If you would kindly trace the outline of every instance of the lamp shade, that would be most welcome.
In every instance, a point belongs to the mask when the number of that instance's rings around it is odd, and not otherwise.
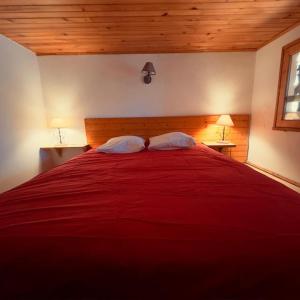
[[[217,125],[226,126],[234,126],[234,124],[230,116],[231,115],[221,115],[218,119],[216,123]]]
[[[68,126],[67,121],[61,118],[53,118],[50,122],[50,127],[53,128],[67,128]]]
[[[156,75],[156,71],[155,70],[152,62],[146,62],[146,63],[143,68],[142,73],[153,75]]]

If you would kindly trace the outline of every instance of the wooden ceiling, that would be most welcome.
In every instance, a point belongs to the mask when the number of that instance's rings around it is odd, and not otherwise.
[[[0,33],[25,46],[40,55],[64,54],[103,53],[156,53],[179,52],[223,51],[247,51],[256,50],[296,24],[300,21],[300,0],[174,0],[168,1],[156,0],[22,0],[0,0]]]

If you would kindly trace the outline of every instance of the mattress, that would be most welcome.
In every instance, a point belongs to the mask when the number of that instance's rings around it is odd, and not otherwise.
[[[48,172],[41,174],[22,185],[0,195],[0,287],[2,299],[205,299],[298,299],[300,288],[300,196],[295,192],[246,166],[204,146],[198,146],[190,150],[156,151],[144,151],[132,154],[104,154],[91,150]]]

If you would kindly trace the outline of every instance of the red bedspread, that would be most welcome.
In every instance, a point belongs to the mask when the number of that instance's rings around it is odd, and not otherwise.
[[[0,196],[0,299],[165,299],[300,299],[300,196],[282,185],[208,148],[200,146],[193,150],[143,152],[135,154],[110,155],[97,153],[92,150]]]

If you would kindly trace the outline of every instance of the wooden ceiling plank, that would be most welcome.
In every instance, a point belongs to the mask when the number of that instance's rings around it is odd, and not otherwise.
[[[126,35],[120,34],[108,35],[110,34],[94,33],[89,35],[81,33],[68,35],[62,34],[64,35],[51,35],[51,39],[55,38],[67,41],[80,38],[89,40],[94,39],[108,39],[106,40],[113,39],[132,39],[136,40],[141,39],[147,40],[149,36],[150,37],[155,37],[173,39],[177,39],[179,35],[176,33],[161,34],[159,33],[152,33],[146,36],[142,32],[132,35],[128,34]],[[196,33],[183,34],[180,36],[180,40],[193,38],[195,39],[199,38],[204,37],[208,39],[213,39],[216,37],[222,37],[222,39],[226,39],[230,37],[240,37],[244,39],[255,39],[262,36],[267,37],[274,36],[273,32],[256,32],[255,38],[251,35],[246,35],[240,32],[220,32],[212,32],[208,34],[205,32],[194,34]],[[14,37],[21,39],[25,39],[29,40],[36,41],[40,39],[48,39],[48,35],[31,36],[21,35],[14,35]]]
[[[251,14],[263,14],[267,16],[274,14],[286,14],[286,18],[287,16],[296,14],[300,12],[300,7],[293,7],[292,11],[289,11],[286,7],[266,8],[242,8],[218,9],[186,10],[172,10],[164,11],[166,10],[144,11],[102,11],[88,12],[84,11],[59,12],[31,12],[33,13],[25,12],[0,12],[0,18],[11,18],[15,19],[22,18],[59,18],[94,17],[131,17],[142,18],[147,16],[154,17],[182,16],[210,16],[232,14],[246,15]]]
[[[127,37],[125,36],[145,35],[147,28],[145,29],[141,29],[133,31],[107,30],[96,29],[94,30],[75,30],[69,31],[57,30],[49,32],[48,31],[24,32],[7,32],[6,35],[13,38],[20,37],[25,37],[29,38],[40,37],[46,38],[59,37],[67,38],[68,37],[74,37],[83,36],[87,37],[106,36],[120,36]],[[253,28],[241,29],[235,28],[208,27],[196,29],[186,29],[183,31],[179,31],[175,28],[163,30],[159,27],[155,29],[152,28],[151,32],[147,33],[147,37],[155,35],[173,35],[177,37],[181,35],[187,36],[192,35],[196,36],[202,34],[210,35],[218,33],[224,34],[233,33],[231,34],[260,33],[265,33],[274,34],[273,28]],[[278,27],[278,30],[283,30],[285,27]]]
[[[23,5],[77,5],[84,4],[88,5],[103,4],[113,5],[114,4],[122,4],[125,2],[122,0],[41,0],[1,0],[1,5],[18,5],[16,6]],[[263,2],[267,0],[211,0],[213,1],[207,0],[172,0],[172,3],[203,3],[212,2],[216,3],[237,2],[246,2],[250,3],[255,2]],[[147,0],[126,0],[126,4],[146,4],[150,2]],[[162,3],[162,0],[151,0],[151,3]],[[287,0],[277,0],[279,1],[290,2]]]
[[[221,24],[228,24],[228,22],[239,24],[254,23],[258,25],[262,25],[258,22],[262,22],[276,24],[277,22],[282,23],[289,23],[299,20],[298,14],[292,17],[286,18],[282,15],[277,15],[267,18],[256,17],[256,15],[250,15],[244,16],[240,15],[235,17],[221,17],[216,15],[207,17],[207,16],[192,18],[182,18],[172,17],[166,19],[164,18],[145,19],[119,18],[110,18],[102,19],[102,22],[96,22],[99,20],[94,18],[95,22],[85,22],[81,23],[73,22],[73,19],[60,18],[61,22],[57,22],[58,18],[54,18],[50,28],[64,28],[73,27],[88,28],[101,26],[101,24],[105,26],[125,26],[129,24],[133,26],[142,26],[146,25],[149,26],[166,25],[170,27],[181,24],[182,25],[197,24],[201,25],[208,24],[214,25]],[[0,19],[5,21],[0,30],[8,28],[49,28],[49,23],[51,19],[26,19],[28,20],[25,24],[17,22],[18,19],[14,19],[0,18]],[[47,20],[45,23],[35,22],[35,20]]]
[[[10,18],[4,17],[0,15],[0,21],[4,20],[6,24],[58,24],[75,23],[81,24],[98,23],[96,24],[105,23],[111,23],[115,24],[122,23],[129,23],[133,24],[140,23],[154,23],[158,22],[162,23],[181,22],[181,23],[190,22],[208,21],[215,22],[227,20],[266,20],[267,17],[274,19],[281,19],[285,20],[299,18],[300,9],[291,13],[276,13],[270,15],[258,14],[228,14],[222,15],[218,14],[212,15],[205,15],[189,17],[187,16],[169,16],[166,18],[158,16],[138,18],[134,17],[68,17],[38,18],[40,17],[26,18]],[[87,26],[85,25],[79,25],[82,26]]]
[[[14,5],[1,5],[0,1],[0,12],[15,12],[13,13],[22,12],[26,13],[43,12],[83,12],[112,11],[141,11],[139,12],[148,11],[157,11],[168,10],[172,11],[179,10],[183,11],[188,10],[217,9],[234,9],[277,8],[284,8],[299,7],[299,0],[279,1],[275,1],[252,2],[227,2],[219,3],[214,2],[192,3],[186,3],[182,4],[174,3],[162,3],[156,4],[154,3],[130,5],[126,4],[121,5],[119,4],[109,5],[105,4],[95,5],[87,5],[83,4],[77,5],[21,5],[18,6]]]

